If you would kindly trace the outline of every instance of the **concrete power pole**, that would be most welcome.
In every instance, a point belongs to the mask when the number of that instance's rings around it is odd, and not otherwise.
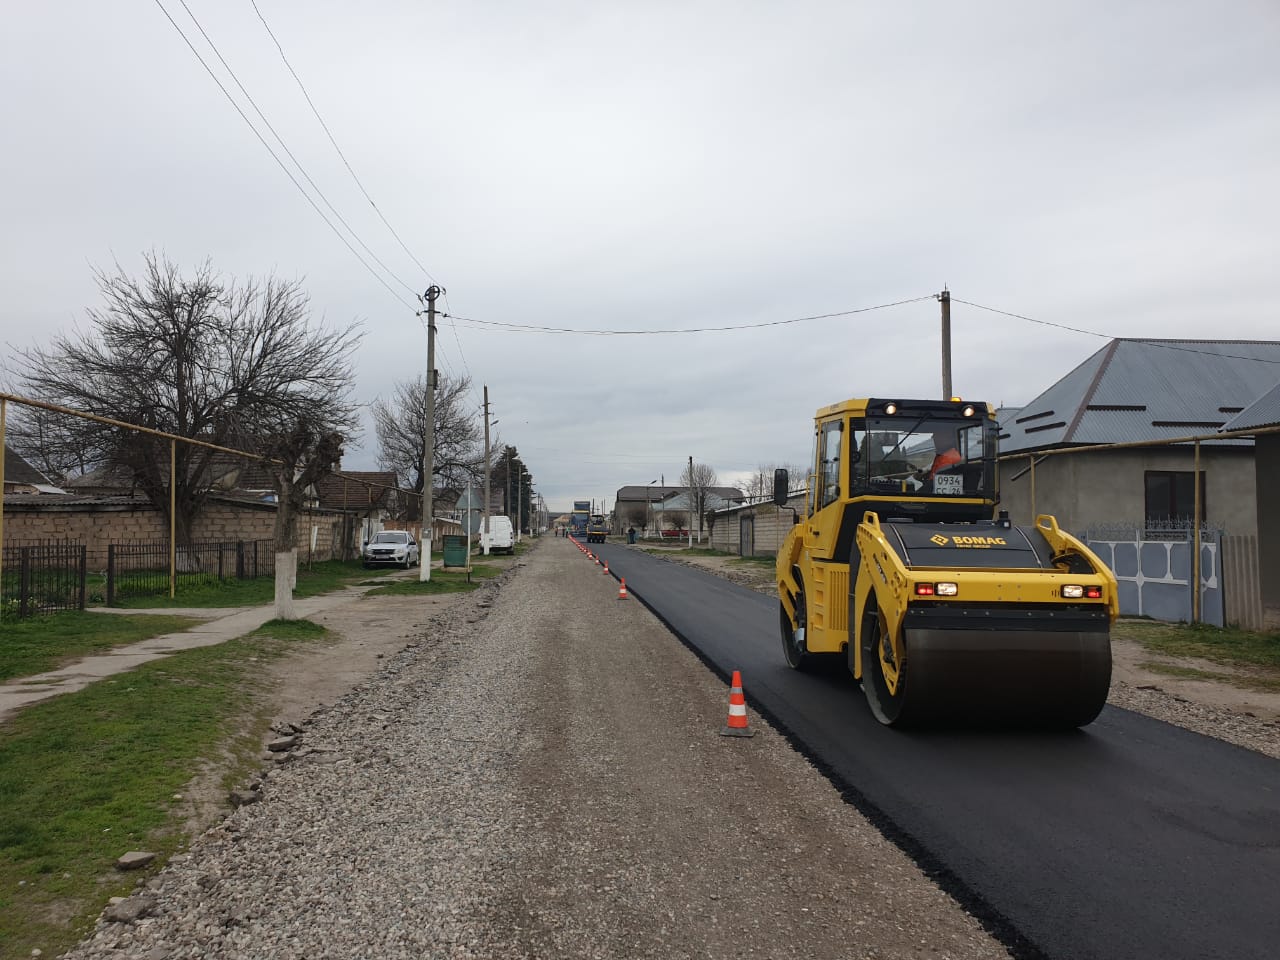
[[[490,552],[490,508],[490,438],[489,433],[490,421],[488,391],[486,384],[483,389],[484,405],[484,490],[482,551],[484,556],[488,556]]]
[[[419,571],[421,583],[430,580],[432,534],[432,504],[434,461],[434,429],[436,374],[434,366],[435,344],[435,302],[442,292],[440,287],[432,284],[424,294],[427,304],[428,327],[427,381],[426,390],[423,468],[423,514]]]
[[[942,399],[949,400],[952,396],[951,334],[950,309],[950,293],[945,287],[938,297],[941,303],[942,374]]]
[[[689,483],[689,518],[688,547],[691,549],[693,545],[693,531],[695,518],[694,487],[694,476],[693,459],[691,455],[688,459]]]

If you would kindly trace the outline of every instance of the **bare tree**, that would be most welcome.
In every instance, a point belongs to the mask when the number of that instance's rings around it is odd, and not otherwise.
[[[435,399],[433,441],[434,484],[459,488],[483,475],[483,424],[468,411],[469,378],[439,373]],[[395,383],[391,397],[374,402],[372,411],[379,448],[379,463],[384,469],[394,471],[402,484],[420,496],[424,490],[422,474],[426,429],[426,374],[412,380]],[[495,452],[501,448],[494,442],[490,450]]]
[[[640,506],[636,505],[629,508],[624,519],[633,527],[638,526],[643,531],[647,528],[648,518],[648,511],[646,506]]]
[[[695,462],[685,467],[681,475],[680,483],[689,489],[691,515],[698,517],[698,536],[701,541],[703,521],[707,510],[709,496],[717,482],[716,470],[709,464]]]
[[[6,431],[6,442],[26,460],[55,483],[64,483],[67,479],[81,475],[91,468],[84,451],[79,445],[67,446],[64,439],[65,427],[60,423],[67,415],[33,407],[13,408]],[[14,386],[11,392],[22,392],[22,388]]]
[[[760,501],[772,499],[775,470],[779,468],[788,470],[789,482],[793,489],[802,486],[805,482],[808,470],[803,465],[785,464],[763,464],[758,467],[756,472],[744,485],[748,501]]]
[[[230,446],[305,423],[317,434],[348,428],[344,398],[350,389],[349,355],[360,340],[355,326],[334,330],[311,330],[309,302],[299,283],[270,277],[237,284],[217,276],[207,262],[185,277],[175,265],[152,252],[142,278],[130,277],[120,266],[94,274],[104,305],[89,310],[90,332],[56,336],[48,347],[20,350],[16,366],[24,392],[36,399],[103,417],[217,445]],[[41,462],[90,467],[122,467],[166,519],[170,511],[170,440],[71,416],[52,418],[20,415],[24,442],[39,443],[46,452]],[[213,458],[223,456],[206,447],[176,443],[173,519],[179,544],[190,544],[193,525],[216,480]]]

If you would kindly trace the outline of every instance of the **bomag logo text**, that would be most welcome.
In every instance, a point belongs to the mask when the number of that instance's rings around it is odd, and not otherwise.
[[[931,537],[931,541],[939,546],[950,544],[957,547],[974,548],[985,548],[993,546],[1002,546],[1007,545],[1006,539],[1002,537],[963,536],[946,537],[939,534]]]

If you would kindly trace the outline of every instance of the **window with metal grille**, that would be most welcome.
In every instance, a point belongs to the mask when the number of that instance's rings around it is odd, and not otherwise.
[[[1146,471],[1144,475],[1145,497],[1145,517],[1149,524],[1164,524],[1175,521],[1185,521],[1189,528],[1195,516],[1195,479],[1193,471]],[[1200,472],[1200,516],[1202,524],[1206,517],[1205,474]]]

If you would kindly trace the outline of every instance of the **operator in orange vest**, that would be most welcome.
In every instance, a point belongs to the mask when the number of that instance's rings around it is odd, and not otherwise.
[[[933,441],[935,452],[935,456],[928,471],[921,470],[918,474],[919,479],[923,481],[932,479],[938,472],[963,461],[957,446],[955,430],[951,428],[934,430],[933,435]]]

